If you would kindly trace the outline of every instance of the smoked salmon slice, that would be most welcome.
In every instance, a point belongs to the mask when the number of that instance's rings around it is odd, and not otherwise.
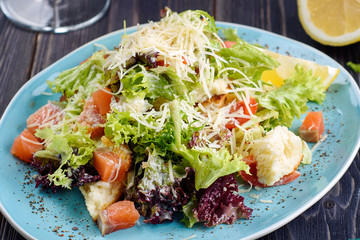
[[[122,229],[133,227],[136,223],[140,216],[140,215],[136,209],[134,204],[132,201],[124,200],[125,201],[120,201],[113,204],[108,207],[100,212],[99,216],[98,221],[99,228],[103,236],[112,232]]]
[[[100,89],[100,90],[95,91],[92,95],[94,102],[94,103],[97,107],[100,113],[100,114],[104,115],[110,111],[110,106],[111,100],[113,95],[109,93],[112,91],[110,89],[106,89],[104,90]]]
[[[299,134],[302,139],[307,142],[311,143],[315,143],[319,141],[323,134],[325,129],[324,127],[323,114],[320,110],[316,112],[310,111],[305,118],[299,130]]]
[[[104,135],[104,129],[103,125],[107,122],[106,121],[104,117],[100,112],[99,109],[95,103],[94,99],[95,98],[91,97],[86,100],[83,110],[79,116],[77,121],[82,125],[88,127],[88,130],[91,135],[91,138],[98,138]]]
[[[11,153],[20,159],[26,162],[31,162],[33,155],[38,151],[43,149],[43,146],[35,136],[27,129],[26,129],[17,137],[16,137],[13,143],[12,147],[10,151]]]
[[[94,166],[97,171],[101,177],[101,180],[106,182],[123,181],[125,177],[125,175],[129,168],[132,160],[131,152],[126,145],[122,145],[116,148],[112,152],[108,149],[104,148],[97,148],[94,152]]]
[[[223,42],[225,48],[230,48],[237,43],[233,41],[227,41],[227,40]]]
[[[62,109],[58,106],[50,102],[45,105],[41,107],[31,115],[28,118],[26,122],[27,122],[27,129],[33,134],[35,134],[37,129],[41,129],[47,126],[55,125],[63,118]]]

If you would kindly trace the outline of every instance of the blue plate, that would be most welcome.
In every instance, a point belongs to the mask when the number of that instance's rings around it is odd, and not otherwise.
[[[323,111],[328,138],[315,150],[313,158],[313,164],[299,167],[302,176],[296,181],[288,185],[260,190],[253,189],[249,192],[244,194],[246,204],[253,209],[253,217],[249,220],[240,220],[231,225],[222,225],[211,228],[205,228],[200,224],[191,229],[186,228],[183,224],[178,221],[157,225],[145,224],[141,221],[134,227],[107,235],[106,239],[186,239],[190,238],[199,239],[250,239],[260,237],[284,225],[306,210],[327,193],[342,176],[349,167],[359,148],[360,142],[359,138],[360,100],[359,89],[354,80],[344,68],[326,55],[311,47],[278,35],[261,30],[241,25],[218,22],[218,26],[236,28],[240,37],[249,42],[269,46],[269,49],[283,54],[289,53],[293,56],[315,61],[320,64],[326,64],[340,69],[340,73],[335,81],[328,90],[326,99],[323,105],[309,104],[310,109]],[[83,198],[78,190],[68,191],[62,191],[56,194],[34,188],[33,177],[35,173],[30,167],[12,156],[10,150],[13,140],[26,126],[26,120],[29,115],[49,100],[58,99],[59,95],[51,95],[45,81],[53,78],[64,70],[75,66],[87,58],[102,45],[111,49],[119,43],[125,31],[121,30],[101,37],[79,48],[39,73],[24,85],[15,96],[7,108],[0,122],[0,205],[2,213],[15,228],[25,237],[29,239],[62,239],[66,238],[79,239],[102,239],[100,232],[92,221],[86,209]],[[293,127],[294,132],[299,127],[301,120],[297,120]],[[126,29],[127,33],[135,32],[136,27]]]

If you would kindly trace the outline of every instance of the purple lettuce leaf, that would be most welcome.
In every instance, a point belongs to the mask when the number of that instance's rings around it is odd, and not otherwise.
[[[37,188],[41,185],[43,189],[49,189],[55,192],[63,188],[62,186],[56,186],[49,180],[48,176],[52,174],[56,171],[59,166],[55,161],[50,161],[44,162],[37,160],[32,160],[31,165],[37,170],[38,174],[35,179],[35,183],[36,183],[35,187]],[[84,185],[86,183],[95,182],[100,180],[100,176],[94,167],[90,164],[86,164],[81,166],[76,169],[71,169],[71,174],[68,174],[68,178],[72,179],[71,187],[80,186]],[[68,165],[63,166],[64,169],[68,168]]]
[[[223,223],[231,224],[240,218],[244,218],[249,219],[252,213],[252,209],[244,205],[244,198],[238,194],[238,185],[236,180],[233,174],[228,175],[218,179],[209,187],[206,189],[202,189],[197,193],[198,203],[196,207],[193,210],[194,215],[198,222],[204,222],[205,226],[209,227],[217,225]]]
[[[141,181],[144,176],[142,174],[134,178],[135,183],[133,188],[127,190],[126,198],[135,202],[138,210],[144,218],[144,223],[160,224],[167,220],[172,221],[174,212],[182,212],[183,206],[187,204],[195,188],[194,185],[194,170],[190,168],[185,168],[185,175],[176,177],[173,182],[163,181],[167,184],[159,185],[155,185],[153,188],[144,190],[141,186]]]

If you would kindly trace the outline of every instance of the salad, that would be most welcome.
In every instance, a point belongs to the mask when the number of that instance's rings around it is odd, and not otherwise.
[[[250,219],[253,210],[246,205],[238,190],[238,182],[243,181],[257,187],[270,187],[286,184],[297,179],[301,174],[297,171],[299,164],[311,164],[311,152],[306,142],[289,130],[294,120],[307,112],[307,101],[323,102],[326,90],[320,78],[298,64],[295,68],[292,75],[279,85],[262,79],[263,72],[277,68],[280,64],[264,50],[239,39],[233,29],[218,29],[213,18],[203,11],[188,11],[176,13],[167,8],[160,22],[151,22],[131,34],[125,34],[119,45],[112,50],[104,49],[96,52],[77,66],[61,73],[55,80],[47,82],[54,93],[61,93],[60,101],[52,101],[40,108],[27,119],[27,128],[15,139],[11,152],[37,169],[36,185],[56,191],[79,186],[91,216],[98,224],[103,235],[124,228],[133,226],[142,214],[145,223],[158,224],[173,220],[173,215],[179,213],[183,215],[183,222],[188,228],[199,222],[209,227],[224,223],[231,224],[241,218]],[[324,130],[321,113],[311,113],[299,132],[305,140],[312,139],[319,141]]]

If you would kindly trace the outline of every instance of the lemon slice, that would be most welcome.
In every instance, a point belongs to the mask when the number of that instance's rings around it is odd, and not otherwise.
[[[360,0],[297,0],[299,19],[304,29],[311,38],[325,45],[338,46],[343,46],[360,41]]]
[[[284,80],[289,77],[293,74],[295,70],[295,66],[298,64],[302,66],[307,70],[312,70],[315,75],[320,77],[326,90],[339,74],[340,70],[336,68],[324,65],[320,65],[314,62],[298,58],[288,56],[280,54],[264,49],[259,49],[268,55],[269,55],[279,62],[280,64],[278,67],[272,70],[268,70],[263,72],[261,79],[267,82],[271,82],[278,87],[282,85]]]

